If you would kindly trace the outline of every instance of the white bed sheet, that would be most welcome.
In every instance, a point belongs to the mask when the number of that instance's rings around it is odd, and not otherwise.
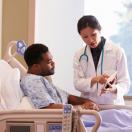
[[[102,118],[102,122],[100,127],[98,131],[99,132],[113,132],[111,131],[116,132],[132,132],[132,112],[130,110],[122,109],[118,110],[114,109],[110,109],[108,110],[104,110],[99,112]],[[92,129],[92,127],[95,123],[95,118],[93,116],[87,115],[82,115],[81,119],[84,123],[87,130],[87,131],[91,131]]]

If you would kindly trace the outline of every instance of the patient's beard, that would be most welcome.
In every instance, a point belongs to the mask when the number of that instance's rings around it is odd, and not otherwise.
[[[49,77],[49,75],[53,75],[54,73],[54,69],[50,71],[48,75]]]
[[[41,76],[49,76],[54,74],[54,69],[52,69],[49,71],[41,73]]]

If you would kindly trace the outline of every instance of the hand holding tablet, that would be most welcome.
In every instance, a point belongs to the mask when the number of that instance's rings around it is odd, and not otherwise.
[[[117,71],[115,72],[111,75],[110,76],[107,80],[100,92],[100,97],[103,93],[107,93],[111,91],[109,89],[113,90],[112,89],[113,87],[112,86],[115,82],[116,81]]]

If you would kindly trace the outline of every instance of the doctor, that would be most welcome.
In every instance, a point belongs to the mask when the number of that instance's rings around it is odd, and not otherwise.
[[[77,90],[81,92],[81,96],[85,98],[88,98],[94,101],[99,104],[124,104],[123,94],[124,95],[128,93],[130,82],[127,66],[127,62],[125,54],[123,49],[120,47],[107,41],[104,37],[101,36],[101,26],[96,17],[91,15],[86,15],[88,16],[83,16],[78,22],[78,32],[85,43],[86,45],[81,49],[75,53],[74,60],[74,85],[76,89]],[[108,87],[107,89],[103,87],[107,80],[110,75],[111,75],[116,72],[117,72],[117,74],[115,83]]]

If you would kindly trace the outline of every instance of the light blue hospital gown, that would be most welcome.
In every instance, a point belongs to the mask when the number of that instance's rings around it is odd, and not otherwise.
[[[68,98],[69,94],[64,91],[60,89],[57,89],[53,84],[48,82],[48,80],[41,76],[36,75],[32,74],[28,74],[22,78],[20,83],[22,91],[23,91],[24,95],[28,97],[30,101],[34,106],[34,107],[39,109],[40,108],[46,107],[47,106],[51,103],[64,104],[68,102]]]

